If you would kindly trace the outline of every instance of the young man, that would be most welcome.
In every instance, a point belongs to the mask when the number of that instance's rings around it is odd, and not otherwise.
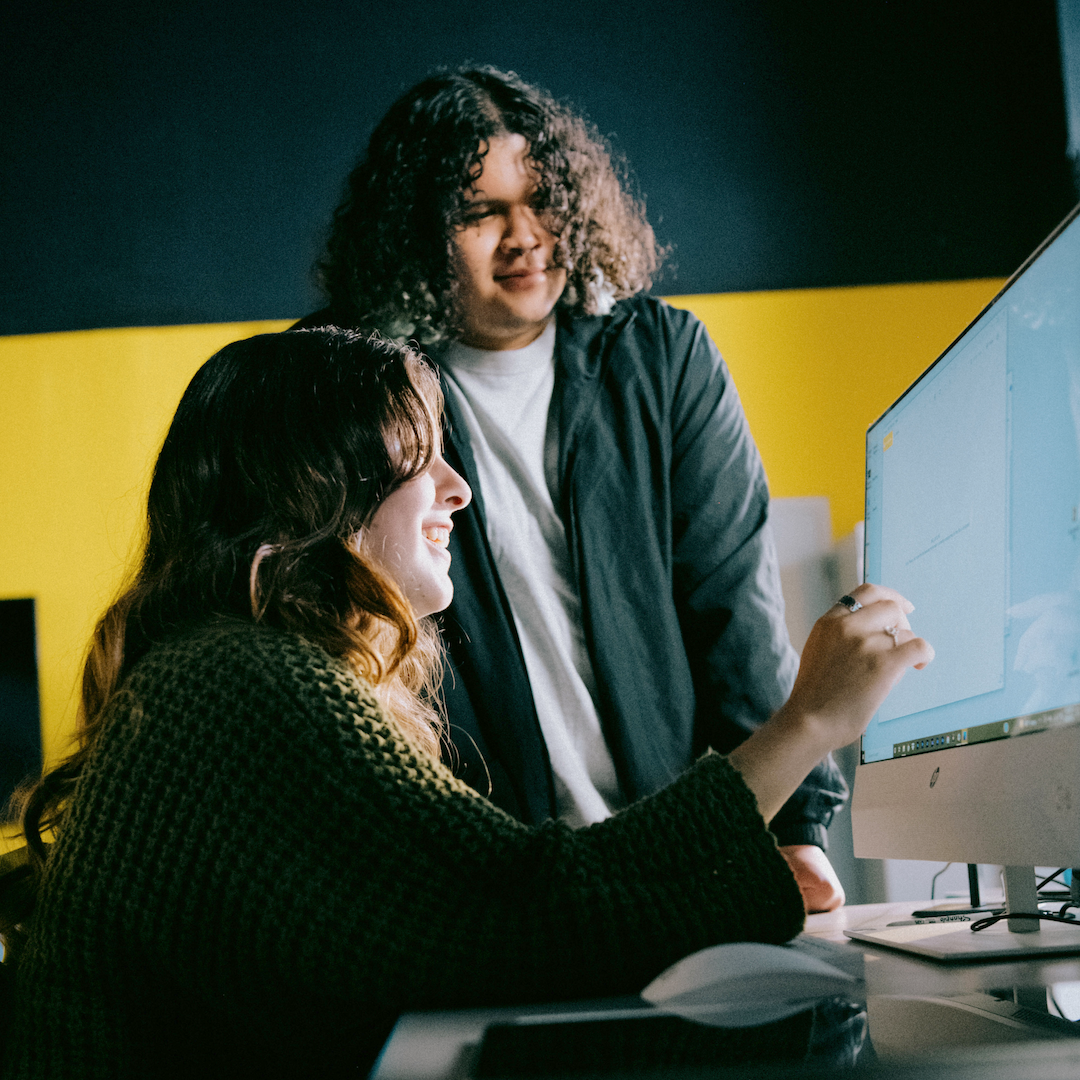
[[[446,396],[447,460],[468,479],[475,496],[453,533],[455,601],[443,619],[450,660],[444,689],[458,773],[493,801],[528,823],[555,816],[583,826],[667,785],[707,747],[728,752],[784,703],[798,663],[786,635],[764,473],[727,369],[698,319],[645,295],[659,256],[642,208],[621,185],[601,138],[582,119],[515,76],[484,68],[437,74],[414,87],[389,110],[349,180],[320,268],[330,305],[302,322],[377,329],[393,338],[417,339],[442,368]],[[842,904],[842,890],[823,852],[826,827],[847,791],[829,758],[820,764],[771,824],[812,911]]]

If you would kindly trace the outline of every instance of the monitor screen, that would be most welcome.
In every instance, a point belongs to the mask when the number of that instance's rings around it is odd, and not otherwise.
[[[867,432],[865,579],[894,587],[913,602],[912,628],[934,646],[937,658],[923,672],[908,671],[871,722],[862,740],[863,764],[947,750],[959,753],[974,744],[1017,737],[1080,721],[1080,217],[1075,210],[956,342]]]
[[[42,761],[35,623],[35,601],[27,599],[0,599],[0,812],[4,808],[17,785],[40,771]]]

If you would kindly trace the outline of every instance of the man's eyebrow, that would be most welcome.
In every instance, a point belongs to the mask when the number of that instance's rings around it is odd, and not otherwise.
[[[474,200],[466,199],[463,209],[467,214],[472,215],[496,213],[503,212],[508,205],[505,200],[480,198]]]

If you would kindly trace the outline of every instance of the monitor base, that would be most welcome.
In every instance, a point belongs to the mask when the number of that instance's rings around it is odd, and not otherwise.
[[[1045,956],[1080,954],[1080,926],[1041,922],[1037,931],[1017,933],[1010,931],[1004,921],[979,932],[971,932],[970,922],[952,922],[931,924],[894,926],[874,929],[844,930],[845,935],[854,940],[882,946],[945,963],[964,962],[987,959],[1023,960]]]

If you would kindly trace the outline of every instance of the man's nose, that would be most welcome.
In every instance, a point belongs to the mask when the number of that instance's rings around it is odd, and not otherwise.
[[[529,251],[540,245],[542,233],[534,211],[526,206],[511,208],[502,242],[503,249]]]

